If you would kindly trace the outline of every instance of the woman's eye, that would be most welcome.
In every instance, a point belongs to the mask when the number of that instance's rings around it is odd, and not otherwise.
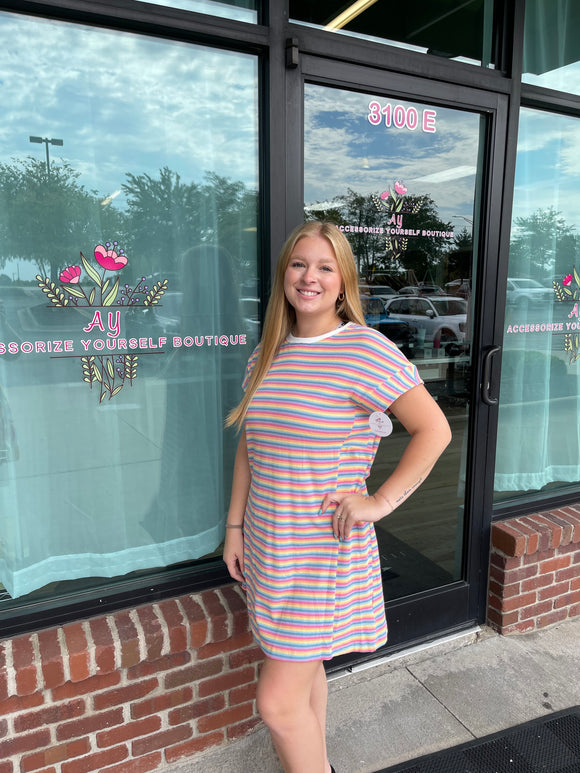
[[[302,262],[298,261],[293,261],[291,265],[292,265],[293,268],[299,268],[303,267],[304,264]]]
[[[333,268],[330,266],[322,266],[322,270],[324,271],[331,272],[333,271]]]

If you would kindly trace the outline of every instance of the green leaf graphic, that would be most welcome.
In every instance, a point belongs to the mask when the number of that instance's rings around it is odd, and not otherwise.
[[[113,304],[116,299],[118,293],[119,283],[119,277],[117,277],[114,283],[112,288],[103,300],[103,306],[109,306]]]
[[[95,268],[91,266],[89,262],[86,259],[81,251],[81,259],[86,272],[93,281],[101,288],[101,279],[98,273]]]

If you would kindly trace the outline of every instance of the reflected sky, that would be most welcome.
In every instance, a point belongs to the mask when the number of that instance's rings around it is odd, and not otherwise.
[[[29,156],[45,159],[45,146],[29,144],[29,135],[60,138],[64,143],[63,148],[50,147],[50,159],[66,159],[81,174],[79,183],[103,196],[119,191],[127,173],[156,175],[163,165],[180,173],[183,182],[200,181],[207,170],[244,183],[253,190],[258,188],[258,130],[257,61],[252,56],[155,38],[0,13],[0,96],[4,108],[0,131],[0,160],[7,162]],[[119,194],[114,205],[123,207],[123,197]]]
[[[311,85],[306,85],[305,98],[305,200],[308,205],[318,201],[327,201],[352,189],[360,194],[367,195],[385,190],[397,180],[404,181],[410,195],[429,195],[435,200],[442,220],[454,221],[458,231],[465,223],[454,216],[473,218],[473,206],[480,134],[480,115],[382,97]],[[405,110],[416,108],[420,125],[414,130],[381,124],[373,125],[368,121],[369,103],[374,99],[383,107],[390,102],[392,106],[401,105]],[[422,131],[421,124],[424,109],[435,110],[435,132]]]
[[[238,7],[235,4],[218,2],[215,0],[173,0],[170,2],[164,2],[161,0],[146,0],[147,3],[208,14],[224,18],[234,19],[252,23],[257,21],[257,14],[256,10],[248,8]],[[255,3],[248,2],[247,5],[255,7]]]

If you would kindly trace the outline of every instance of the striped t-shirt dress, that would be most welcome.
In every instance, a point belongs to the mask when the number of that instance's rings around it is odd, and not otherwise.
[[[325,660],[350,651],[371,652],[386,642],[387,635],[379,556],[373,523],[356,523],[348,540],[340,541],[332,535],[332,507],[321,513],[321,502],[328,491],[367,493],[366,482],[380,439],[368,425],[371,413],[386,410],[397,397],[422,382],[417,370],[391,341],[375,330],[350,322],[331,333],[316,338],[302,339],[291,336],[284,342],[249,405],[245,425],[251,481],[244,522],[245,554],[245,585],[250,620],[254,636],[267,657],[294,661]],[[257,349],[249,360],[244,387],[257,358]]]

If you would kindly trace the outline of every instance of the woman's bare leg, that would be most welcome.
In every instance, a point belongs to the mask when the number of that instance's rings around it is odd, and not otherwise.
[[[258,685],[257,702],[260,714],[270,731],[275,748],[286,773],[328,773],[330,768],[326,759],[324,726],[326,711],[326,686],[322,684],[323,670],[322,663],[318,661],[303,662],[274,660],[266,657],[261,671]]]

